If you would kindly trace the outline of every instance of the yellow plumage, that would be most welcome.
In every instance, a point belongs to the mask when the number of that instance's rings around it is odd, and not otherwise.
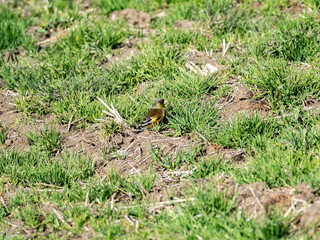
[[[164,118],[166,111],[165,106],[164,108],[165,100],[163,99],[156,99],[152,107],[149,111],[147,115],[144,119],[142,123],[140,124],[139,129],[142,130],[146,128],[154,126],[157,124]]]

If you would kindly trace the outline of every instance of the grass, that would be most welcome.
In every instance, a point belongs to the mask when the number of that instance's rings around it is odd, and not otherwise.
[[[40,5],[37,0],[25,1],[12,1],[0,5],[0,71],[1,88],[8,89],[19,94],[13,101],[21,119],[0,127],[0,231],[2,238],[49,238],[158,239],[277,239],[317,238],[320,233],[310,231],[276,208],[259,218],[253,218],[237,208],[237,195],[230,196],[213,183],[220,176],[225,176],[240,185],[264,181],[269,188],[294,187],[303,181],[315,189],[319,188],[320,151],[319,82],[319,0],[297,1],[251,1],[219,0],[215,1],[149,0],[95,0],[86,5],[84,1],[45,1]],[[104,119],[103,108],[96,96],[115,107],[130,128],[134,128],[143,120],[156,98],[167,99],[167,115],[160,125],[150,129],[152,136],[163,134],[166,138],[179,137],[190,143],[190,147],[170,151],[161,144],[142,154],[150,156],[143,165],[131,173],[122,167],[132,159],[133,150],[115,160],[100,156],[115,149],[100,148],[93,139],[85,142],[95,151],[92,155],[85,148],[76,153],[66,146],[67,139],[88,129],[112,142],[114,135],[124,136],[125,147],[127,130],[113,121],[101,123],[96,119]],[[120,11],[131,7],[151,15],[150,29],[135,28],[125,19],[110,20],[112,11]],[[16,138],[13,127],[43,117],[45,122],[40,129],[32,131],[21,130],[29,144],[15,150],[7,139]],[[191,71],[185,65],[191,59],[201,70],[203,66],[196,56],[219,68],[217,72],[207,75]],[[240,84],[245,85],[253,91],[254,99],[237,99],[234,89]],[[247,111],[248,102],[259,102],[266,107],[266,114]],[[175,20],[193,21],[193,29],[180,29],[175,27]],[[243,152],[244,161],[239,163],[226,156],[236,150]],[[246,110],[229,119],[228,110],[233,105]],[[70,133],[63,134],[58,124],[67,125],[71,118],[73,123]],[[46,115],[55,116],[55,123],[47,123]],[[16,55],[10,62],[4,57],[10,52]],[[128,60],[126,54],[132,50],[135,54]],[[0,105],[0,115],[6,109],[5,105]],[[144,131],[137,139],[150,134]],[[45,44],[38,44],[47,39],[53,40]],[[136,166],[138,158],[129,164]],[[33,35],[30,30],[37,28]],[[227,51],[222,53],[229,42]],[[190,183],[185,189],[184,182]]]
[[[258,47],[264,50],[256,53],[260,55],[262,54],[272,56],[278,58],[282,58],[288,61],[295,61],[308,62],[316,62],[318,57],[317,55],[319,47],[318,31],[319,31],[318,27],[316,26],[317,22],[313,16],[314,13],[310,12],[305,17],[301,17],[293,18],[289,17],[284,19],[274,26],[272,31],[267,34],[266,41],[260,44]]]
[[[129,196],[138,198],[145,197],[148,191],[149,193],[152,188],[153,188],[155,184],[156,176],[155,172],[152,170],[136,174],[133,176],[129,176],[121,181],[120,189]]]
[[[226,121],[213,136],[213,141],[222,145],[227,148],[247,148],[249,144],[253,141],[253,139],[258,137],[265,138],[271,138],[277,136],[279,133],[279,123],[275,119],[271,117],[264,120],[259,114],[254,114],[248,117],[245,113],[236,117],[236,118],[230,121]]]
[[[55,127],[53,126],[49,127],[45,125],[45,128],[38,133],[31,132],[27,133],[27,137],[30,145],[36,147],[38,150],[46,152],[51,154],[52,152],[57,151],[61,148],[63,137],[61,133],[57,131]]]
[[[3,127],[0,121],[0,142],[2,145],[6,143],[5,142],[7,139],[8,138],[7,133],[7,127]]]
[[[15,184],[20,184],[28,186],[34,184],[52,184],[58,186],[62,186],[70,184],[74,180],[82,180],[86,179],[94,174],[94,163],[90,162],[84,157],[67,153],[58,158],[53,158],[36,150],[32,150],[23,153],[19,153],[15,151],[10,152],[2,151],[0,158],[0,172],[3,177],[7,177]]]
[[[5,50],[12,50],[17,49],[21,44],[25,47],[29,46],[30,42],[30,38],[27,37],[25,33],[26,29],[30,26],[30,20],[28,19],[22,20],[19,14],[17,14],[5,5],[3,3],[0,7],[0,32],[1,36],[3,36],[0,41],[0,51],[2,52]]]
[[[191,165],[196,165],[197,161],[195,160],[201,155],[201,151],[203,147],[200,145],[196,147],[191,147],[191,149],[187,150],[182,150],[178,149],[173,153],[164,153],[164,152],[160,147],[156,147],[152,146],[150,148],[151,158],[162,167],[169,170],[175,170],[180,168],[184,165],[186,164]]]
[[[265,97],[268,101],[272,109],[277,110],[275,109],[289,108],[292,106],[302,105],[308,96],[313,96],[314,98],[318,98],[319,83],[318,79],[319,75],[317,70],[300,68],[297,68],[293,66],[288,66],[287,61],[277,59],[277,60],[270,59],[266,61],[261,61],[256,64],[249,65],[248,70],[244,70],[244,81],[254,86],[261,91],[260,94],[261,98]]]
[[[171,113],[168,114],[168,125],[175,130],[178,135],[181,135],[187,133],[194,133],[199,134],[207,138],[210,136],[211,130],[217,125],[217,121],[219,114],[213,103],[201,104],[197,101],[185,101],[183,102],[179,102],[174,108]]]

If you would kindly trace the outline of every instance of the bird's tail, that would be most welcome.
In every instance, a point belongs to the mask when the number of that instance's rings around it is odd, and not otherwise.
[[[138,127],[136,130],[137,131],[133,134],[140,134],[144,129]]]
[[[147,119],[149,120],[144,120],[138,127],[138,129],[143,130],[147,128],[152,126],[154,122],[154,120],[152,119]]]

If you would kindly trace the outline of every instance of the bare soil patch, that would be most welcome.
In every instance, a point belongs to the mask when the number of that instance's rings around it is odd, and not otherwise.
[[[312,109],[319,110],[320,108],[320,99],[316,99],[310,96],[310,97],[307,98],[304,104],[305,104],[305,105],[304,109],[308,111],[314,110]]]
[[[108,65],[116,63],[121,63],[124,61],[130,60],[130,59],[138,54],[138,50],[136,46],[136,42],[130,41],[128,39],[128,42],[124,44],[123,45],[123,46],[118,49],[115,49],[111,52],[112,53],[107,55],[107,59],[101,63],[103,64],[101,65]]]
[[[209,143],[203,150],[207,158],[219,156],[221,156],[224,161],[234,162],[235,163],[239,163],[244,162],[247,154],[243,149],[231,149],[233,148],[227,149],[221,148],[220,146],[210,143]]]
[[[177,20],[176,22],[175,20],[174,26],[175,28],[184,29],[193,30],[194,28],[195,21],[194,23],[194,21],[184,20]]]
[[[210,64],[220,70],[224,69],[224,66],[220,64],[218,59],[222,56],[219,55],[221,55],[220,53],[212,52],[213,51],[207,52],[202,52],[195,50],[191,50],[193,51],[190,51],[188,56],[187,61],[192,62],[197,65],[200,66],[207,64]]]
[[[292,17],[297,17],[303,13],[306,9],[306,5],[302,2],[292,2],[290,6],[288,7],[290,8],[280,8],[282,12],[283,11],[287,13],[291,14]]]
[[[306,5],[302,2],[300,2],[292,1],[289,7],[286,7],[280,6],[280,9],[282,12],[291,14],[292,17],[296,17],[300,14],[302,14],[306,9]],[[264,1],[256,1],[252,3],[251,2],[251,6],[256,9],[261,9],[263,8],[265,3],[262,2]],[[237,2],[239,2],[238,0]]]
[[[58,40],[64,37],[66,37],[69,32],[74,30],[77,26],[77,25],[70,28],[65,29],[61,28],[54,28],[50,29],[46,35],[42,36],[40,34],[40,38],[39,36],[37,44],[40,48],[47,46],[49,44],[57,42]]]
[[[6,149],[15,147],[19,149],[19,148],[23,148],[27,146],[27,139],[19,130],[18,132],[16,125],[20,118],[21,120],[22,114],[16,110],[15,109],[15,104],[13,103],[13,99],[16,94],[8,90],[2,90],[0,93],[0,118],[1,124],[4,129],[6,129],[7,136],[7,140],[5,142],[4,148]]]
[[[294,227],[293,230],[297,229],[297,226],[302,226],[303,228],[312,232],[315,229],[320,230],[320,220],[319,216],[320,212],[320,204],[319,189],[313,190],[311,187],[304,183],[299,184],[295,187],[283,187],[270,190],[264,182],[258,182],[250,184],[246,184],[239,186],[229,178],[222,175],[218,177],[218,184],[217,186],[219,191],[224,191],[228,197],[236,196],[236,202],[234,207],[242,209],[250,217],[257,217],[259,218],[269,213],[274,210],[280,210],[284,216],[293,216],[291,223]]]
[[[230,178],[223,174],[215,176],[213,179],[201,179],[195,180],[197,188],[204,189],[207,187],[212,187],[212,183],[215,185],[217,193],[223,193],[226,197],[231,198],[235,197],[234,211],[235,209],[241,210],[250,218],[262,219],[266,215],[276,211],[280,211],[284,217],[289,217],[289,223],[292,227],[293,232],[298,231],[300,226],[301,228],[309,232],[310,236],[316,231],[320,231],[320,220],[319,216],[320,212],[320,193],[319,189],[313,190],[311,187],[304,183],[299,184],[295,187],[283,187],[271,189],[263,182],[255,182],[255,183],[239,185]],[[182,198],[186,197],[185,194],[191,187],[192,182],[187,181],[175,192],[179,193],[181,190]]]
[[[17,62],[19,57],[23,55],[24,53],[25,55],[26,50],[23,48],[25,47],[19,46],[18,49],[6,51],[6,52],[2,54],[2,58],[5,62],[14,61],[12,62]]]
[[[124,9],[126,10],[119,11],[115,11],[112,13],[111,14],[111,20],[114,20],[118,18],[122,18],[128,21],[132,26],[140,28],[144,28],[149,29],[151,24],[151,16],[147,13],[133,9]]]
[[[174,157],[178,150],[185,150],[191,146],[195,141],[187,137],[169,137],[164,135],[160,133],[151,132],[146,130],[136,135],[136,130],[127,129],[119,133],[111,138],[105,142],[105,147],[109,156],[108,160],[108,164],[115,165],[119,172],[124,173],[135,173],[141,170],[147,169],[154,164],[155,164],[151,157],[150,150],[151,147],[159,147],[163,152],[165,154],[171,153]],[[107,171],[109,166],[106,166],[106,169],[101,169],[101,172]],[[156,169],[161,171],[161,168]]]
[[[242,84],[237,84],[233,92],[229,95],[222,99],[219,104],[219,109],[222,110],[222,116],[227,119],[231,119],[240,113],[243,112],[249,115],[249,116],[255,113],[259,112],[262,117],[267,117],[270,110],[268,104],[264,101],[258,101],[254,99],[254,92],[246,86]]]

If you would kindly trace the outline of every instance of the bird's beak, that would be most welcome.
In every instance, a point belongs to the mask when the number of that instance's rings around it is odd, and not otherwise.
[[[169,102],[166,100],[165,99],[164,104],[167,104]]]

